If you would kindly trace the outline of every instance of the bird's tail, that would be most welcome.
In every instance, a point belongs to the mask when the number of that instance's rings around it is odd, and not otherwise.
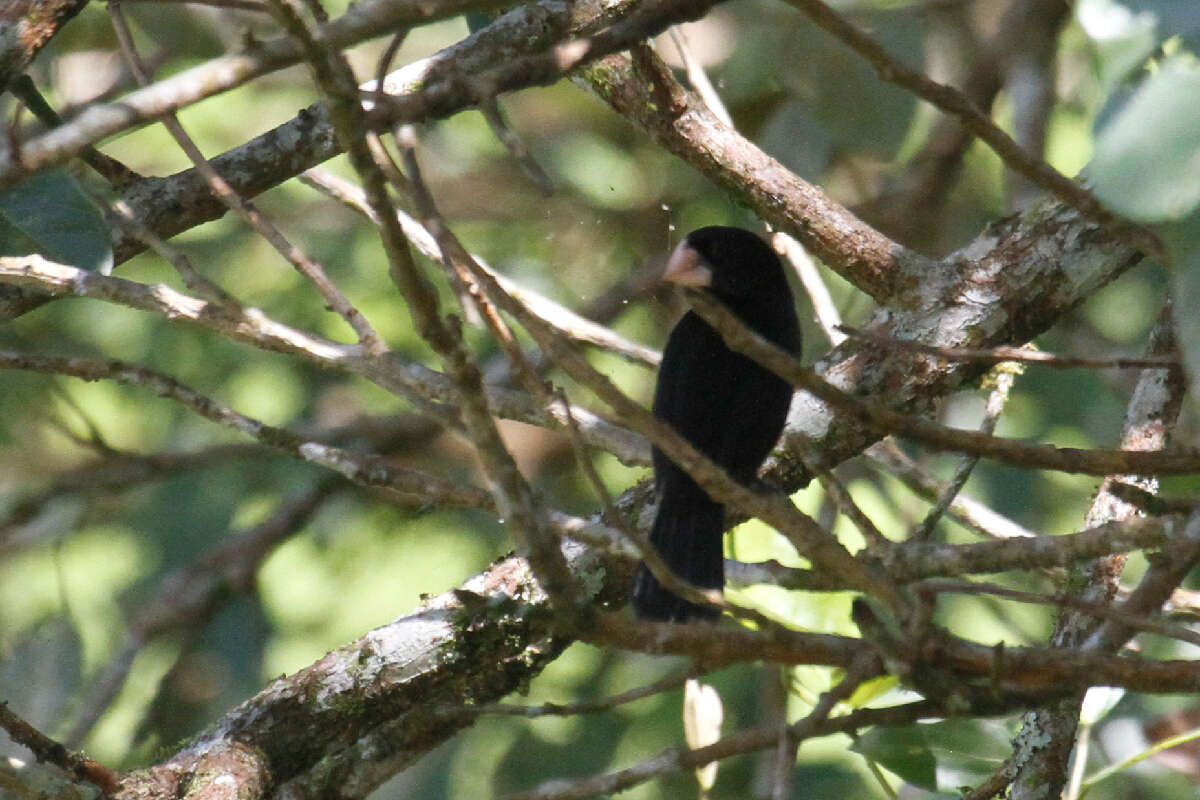
[[[694,586],[706,589],[721,589],[724,583],[722,538],[724,527],[724,507],[703,496],[669,500],[664,496],[649,538],[659,554],[676,575]],[[654,621],[686,622],[690,619],[716,620],[720,612],[716,609],[687,602],[666,590],[643,563],[638,568],[633,587],[633,607],[638,618]]]

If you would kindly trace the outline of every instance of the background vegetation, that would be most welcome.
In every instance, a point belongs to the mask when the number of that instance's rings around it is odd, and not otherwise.
[[[444,428],[445,397],[403,396],[353,370],[340,370],[95,294],[40,303],[10,294],[0,344],[8,359],[0,376],[0,700],[34,726],[117,771],[153,765],[283,673],[294,673],[484,571],[522,543],[492,509],[368,485],[201,415],[148,380],[79,380],[70,369],[21,369],[16,354],[122,362],[163,374],[259,422],[465,487],[486,486],[469,435]],[[1163,1],[856,0],[832,5],[901,63],[962,91],[1029,151],[1070,177],[1083,170],[1112,210],[1155,226],[1167,249],[1096,282],[1034,342],[1042,350],[1098,360],[1140,356],[1172,293],[1183,362],[1195,364],[1200,265],[1193,266],[1200,143],[1200,70],[1194,56],[1200,9]],[[586,87],[600,74],[583,67],[570,78],[500,96],[506,127],[554,187],[547,195],[478,110],[427,114],[415,130],[424,179],[444,218],[467,249],[514,283],[601,323],[627,341],[658,348],[684,304],[653,282],[663,256],[689,230],[712,223],[761,228],[754,196],[673,154],[636,113],[620,113]],[[883,233],[938,264],[1007,214],[1034,207],[1012,224],[1033,224],[1052,200],[931,106],[877,71],[800,9],[776,0],[723,3],[680,30],[740,134]],[[488,797],[628,767],[683,742],[679,683],[651,696],[591,713],[536,718],[486,713],[374,790],[373,797]],[[919,797],[980,784],[1013,756],[1022,703],[989,714],[807,739],[782,777],[775,747],[725,760],[709,797]],[[267,191],[240,189],[315,264],[402,358],[443,371],[393,282],[377,224],[282,167]],[[47,135],[13,95],[29,100],[11,75],[0,243],[11,256],[34,253],[99,274],[113,268],[109,226],[87,197],[117,197],[140,184],[102,179],[77,160],[21,174],[12,148]],[[209,282],[270,319],[342,343],[360,337],[242,216],[232,213],[178,232],[171,242]],[[1030,367],[1016,376],[996,433],[1069,447],[1116,448],[1139,369]],[[285,34],[267,8],[124,3],[133,45],[157,81]],[[59,26],[26,73],[69,125],[137,85],[108,12],[93,3]],[[997,514],[984,528],[1051,536],[1083,530],[1100,478],[981,460],[961,492]],[[324,96],[305,64],[266,74],[180,110],[178,120],[210,158],[283,124]],[[523,678],[512,704],[593,702],[673,675],[692,660],[560,637],[563,653]],[[702,678],[720,692],[727,734],[804,718],[845,669],[757,660],[717,665]],[[1117,690],[1086,725],[1085,780],[1198,723],[1193,697]],[[503,441],[544,507],[590,518],[603,504],[562,427],[501,419]],[[939,597],[934,622],[983,645],[1044,645],[1056,627],[1057,607],[968,594]],[[908,540],[931,506],[878,460],[856,455],[835,470],[860,510],[892,541]],[[733,586],[726,596],[794,630],[858,637],[849,591],[821,592]],[[1199,763],[1186,745],[1118,770],[1089,790],[1091,798],[1192,797]],[[525,392],[505,351],[433,260],[418,258],[446,312],[462,316],[464,343],[488,382]],[[171,175],[194,166],[163,124],[145,124],[104,139],[101,151],[144,177]],[[852,552],[865,540],[820,482],[788,471],[787,458],[808,457],[794,438],[773,480]],[[413,28],[390,63],[408,65],[483,30],[495,14],[457,12]],[[615,456],[594,439],[588,458],[633,521],[647,498],[645,461]],[[996,383],[975,377],[917,399],[947,425],[976,428]],[[879,323],[879,305],[841,264],[815,264],[834,309],[849,327]],[[805,566],[789,542],[755,520],[727,538],[730,558]],[[642,404],[653,390],[654,367],[604,346],[587,348],[587,360]],[[127,258],[118,246],[114,276],[198,295],[159,252]],[[797,279],[807,363],[838,363],[809,294]],[[997,586],[1055,595],[1071,580],[1061,571],[1003,571],[988,576]],[[520,341],[545,377],[586,408],[607,409],[519,332]],[[699,792],[688,768],[630,788],[626,797],[682,797]],[[392,30],[345,50],[360,82],[373,77]],[[1172,637],[1140,636],[1141,654],[1163,660],[1194,658],[1196,646]],[[916,694],[879,679],[841,709],[910,701]],[[962,460],[903,441],[920,467],[948,480]],[[954,513],[934,523],[933,540],[965,544],[981,535]],[[676,38],[660,34],[654,48],[694,90],[704,88],[699,74],[686,76]],[[1186,401],[1172,440],[1195,445],[1195,407]],[[322,163],[326,182],[358,179],[344,154]],[[1134,546],[1122,583],[1136,587],[1149,562]],[[608,570],[607,609],[624,604],[623,574]],[[135,207],[166,238],[174,211]],[[1167,478],[1167,495],[1189,498],[1197,481],[1190,475]],[[1187,621],[1194,597],[1180,588],[1165,610]],[[33,12],[16,2],[3,9],[6,26]],[[27,760],[28,750],[6,740],[3,752]],[[628,547],[607,556],[629,566]],[[1129,247],[1117,235],[1096,247]]]

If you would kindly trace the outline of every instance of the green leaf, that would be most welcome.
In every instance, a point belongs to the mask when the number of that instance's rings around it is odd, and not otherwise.
[[[1169,60],[1141,86],[1120,111],[1115,114],[1098,134],[1093,161],[1086,170],[1098,196],[1114,210],[1139,221],[1160,222],[1178,219],[1188,214],[1200,204],[1200,67],[1189,59],[1178,57]]]
[[[40,172],[0,194],[0,255],[15,256],[37,253],[50,260],[108,274],[114,265],[109,228],[69,174],[62,169]]]
[[[921,732],[920,726],[908,728],[873,728],[856,740],[850,749],[876,762],[915,786],[932,791],[937,790],[936,761]]]
[[[891,675],[883,675],[860,684],[847,700],[846,704],[855,709],[861,708],[879,697],[900,686],[899,678]]]
[[[926,741],[944,775],[957,784],[973,784],[994,772],[1012,752],[1010,731],[1003,723],[996,721],[965,719],[951,719],[920,726]]]
[[[1095,54],[1095,67],[1102,84],[1107,87],[1113,86],[1144,65],[1160,43],[1157,19],[1152,13],[1140,12],[1117,0],[1080,0],[1075,7],[1075,13],[1081,27],[1091,39]]]

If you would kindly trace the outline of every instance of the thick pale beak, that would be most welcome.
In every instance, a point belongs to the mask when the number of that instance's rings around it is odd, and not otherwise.
[[[687,286],[698,287],[706,287],[711,285],[712,279],[712,270],[703,263],[699,252],[690,246],[686,240],[679,244],[673,252],[662,275],[663,280]]]

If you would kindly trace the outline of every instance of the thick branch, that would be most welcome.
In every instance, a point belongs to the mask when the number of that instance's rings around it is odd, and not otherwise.
[[[771,225],[794,236],[811,252],[860,289],[883,303],[894,299],[916,275],[931,267],[924,259],[883,236],[824,194],[821,190],[796,176],[719,118],[698,97],[684,90],[661,61],[649,51],[639,51],[637,63],[627,53],[606,57],[584,71],[588,85],[624,117],[641,126],[650,137],[743,201]]]
[[[6,3],[0,11],[0,91],[4,91],[13,79],[25,70],[43,47],[58,33],[62,26],[86,6],[86,0],[13,0]]]
[[[717,0],[647,0],[631,5],[630,15],[591,37],[569,41],[545,52],[536,52],[503,63],[481,74],[460,74],[452,80],[434,81],[400,97],[378,97],[373,122],[376,126],[440,118],[492,99],[496,94],[556,82],[573,69],[658,34],[673,24],[702,17]],[[286,37],[255,45],[241,54],[224,56],[137,91],[112,104],[91,106],[70,123],[24,143],[19,154],[7,153],[0,156],[0,188],[10,186],[35,170],[61,163],[101,140],[298,62],[302,57],[300,49]],[[494,0],[473,0],[432,4],[394,0],[367,0],[353,5],[344,16],[322,27],[320,38],[337,50],[396,29],[497,5]]]
[[[221,779],[235,781],[240,790],[268,775],[294,797],[358,797],[405,765],[474,720],[472,711],[433,713],[435,707],[459,708],[496,701],[536,675],[568,642],[551,637],[552,615],[524,560],[509,558],[455,590],[429,601],[423,608],[334,651],[306,669],[275,681],[257,696],[232,711],[178,753],[160,764],[127,776],[117,797],[126,800],[174,795],[187,785],[191,797],[213,797]],[[601,566],[578,546],[572,553],[572,566],[588,585],[598,586]],[[359,749],[362,742],[381,736],[386,737],[387,747]]]

